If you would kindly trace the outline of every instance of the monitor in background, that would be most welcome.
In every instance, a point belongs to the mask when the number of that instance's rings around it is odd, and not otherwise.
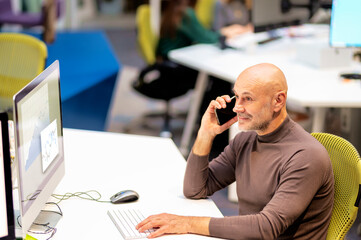
[[[8,124],[8,118],[6,113],[0,113],[0,240],[6,240],[15,239],[15,234],[14,215],[13,208],[12,187],[11,170],[10,149],[9,145]]]
[[[49,222],[59,220],[58,214],[48,215],[40,214],[45,206],[49,198],[64,175],[63,131],[62,124],[60,90],[60,80],[59,63],[57,60],[14,96],[14,118],[16,146],[16,159],[18,167],[19,202],[20,208],[22,233],[24,237],[37,217],[36,223],[41,224],[46,222],[38,217],[44,218],[53,217],[55,219],[45,219]],[[37,229],[34,223],[32,228]]]
[[[330,45],[333,47],[361,47],[361,33],[360,29],[361,15],[361,0],[334,0],[332,6],[331,16],[330,33]]]
[[[330,29],[330,35],[329,39],[331,47],[340,48],[361,47],[361,33],[360,29],[361,15],[361,0],[334,0],[332,4],[331,18]],[[361,74],[358,72],[347,72],[340,75],[342,78],[353,79],[361,79]]]
[[[251,17],[255,32],[271,31],[278,28],[297,25],[304,23],[309,19],[310,15],[310,10],[309,8],[310,0],[292,0],[292,4],[290,1],[276,0],[252,0],[252,8]]]

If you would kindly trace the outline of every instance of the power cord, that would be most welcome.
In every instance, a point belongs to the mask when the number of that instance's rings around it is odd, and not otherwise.
[[[83,192],[68,193],[62,194],[64,195],[58,194],[52,194],[52,197],[59,200],[57,203],[59,203],[62,201],[67,200],[73,197],[76,197],[81,199],[94,201],[102,203],[110,203],[110,201],[106,201],[100,200],[102,197],[102,196],[98,191],[94,190],[91,190]]]
[[[86,200],[89,200],[102,203],[110,203],[110,201],[105,201],[101,200],[102,196],[98,191],[94,190],[88,190],[90,191],[80,192],[71,193],[59,194],[52,194],[52,197],[58,200],[57,202],[48,202],[45,204],[51,204],[55,205],[58,209],[58,211],[50,210],[42,210],[42,212],[48,212],[58,214],[63,217],[63,212],[58,204],[63,201],[75,197]],[[38,223],[34,222],[33,225],[34,225],[46,228],[45,229],[44,231],[40,231],[28,230],[29,233],[40,234],[50,234],[50,236],[46,239],[48,240],[52,238],[55,234],[57,230],[55,227],[50,226],[50,223]],[[28,198],[24,201],[28,201],[35,200],[40,193],[40,191],[38,191],[33,194],[27,197]],[[19,226],[22,227],[22,225],[20,221],[20,214],[16,219]]]
[[[90,191],[80,192],[71,193],[59,194],[52,194],[52,197],[58,200],[57,202],[48,202],[45,204],[52,204],[58,207],[58,211],[48,210],[42,210],[42,212],[49,212],[53,213],[58,214],[63,217],[63,212],[58,204],[63,201],[75,197],[85,200],[89,200],[101,203],[110,203],[110,201],[105,201],[101,200],[102,196],[98,191],[94,190],[88,190]],[[50,223],[34,223],[36,222],[32,223],[37,226],[43,227],[46,229],[43,231],[37,231],[29,230],[29,233],[40,234],[50,234],[50,236],[46,239],[48,240],[52,238],[55,234],[57,230],[55,227],[50,226]],[[36,198],[40,193],[40,191],[38,191],[33,194],[24,201],[28,201],[35,200]],[[22,226],[20,222],[20,214],[17,218],[17,223],[18,223],[20,227]]]

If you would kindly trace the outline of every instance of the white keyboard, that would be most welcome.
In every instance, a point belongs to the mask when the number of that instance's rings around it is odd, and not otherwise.
[[[144,215],[142,214],[140,210],[128,209],[126,210],[109,210],[108,213],[109,216],[125,240],[136,239],[145,238],[154,230],[147,230],[146,232],[142,233],[138,232],[135,227],[138,223],[145,219]]]

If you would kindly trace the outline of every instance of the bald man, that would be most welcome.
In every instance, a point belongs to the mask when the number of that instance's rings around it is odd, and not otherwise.
[[[281,70],[272,64],[262,63],[251,67],[243,71],[238,77],[233,90],[237,100],[233,111],[237,113],[236,117],[221,126],[216,123],[215,109],[226,108],[226,103],[231,101],[230,96],[222,96],[211,102],[202,119],[196,140],[188,160],[184,181],[184,195],[189,198],[196,199],[206,198],[221,189],[226,187],[235,181],[237,185],[237,192],[239,207],[239,215],[225,218],[195,217],[189,217],[165,214],[151,216],[139,224],[136,228],[141,232],[150,228],[158,228],[149,238],[155,237],[168,233],[174,234],[191,233],[230,239],[326,239],[327,231],[333,206],[334,182],[331,164],[328,154],[324,147],[300,126],[289,118],[286,110],[287,84],[285,77]],[[230,127],[236,120],[240,129],[245,131],[239,133],[230,143],[219,156],[211,161],[208,159],[214,137]]]

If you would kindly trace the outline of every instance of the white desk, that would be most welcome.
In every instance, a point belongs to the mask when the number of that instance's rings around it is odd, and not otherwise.
[[[197,45],[171,51],[169,56],[171,60],[199,71],[199,73],[191,105],[182,137],[180,150],[185,155],[188,153],[190,140],[194,127],[199,108],[207,82],[207,75],[211,75],[230,82],[234,83],[239,74],[246,68],[253,65],[264,62],[270,62],[281,68],[287,78],[289,90],[288,93],[288,101],[303,107],[312,107],[314,110],[312,131],[322,131],[324,128],[324,121],[327,108],[333,107],[340,108],[344,107],[351,108],[361,108],[361,86],[359,80],[345,84],[339,78],[339,73],[343,71],[357,70],[361,71],[361,65],[355,63],[351,66],[347,68],[328,68],[320,69],[304,64],[296,59],[296,54],[295,41],[288,39],[273,42],[253,50],[251,53],[243,51],[231,49],[221,50],[216,46],[203,44]]]
[[[65,176],[54,193],[62,194],[69,192],[73,193],[78,191],[97,190],[102,194],[104,200],[109,200],[110,196],[121,190],[129,189],[136,190],[141,197],[137,202],[117,205],[109,203],[100,203],[75,198],[63,201],[60,205],[64,215],[57,225],[57,231],[53,239],[122,239],[120,234],[108,216],[106,211],[111,208],[140,208],[149,213],[158,213],[165,212],[185,215],[222,217],[223,216],[211,199],[193,200],[185,199],[182,192],[183,179],[186,162],[171,139],[100,132],[65,129],[64,134],[65,168]],[[194,235],[164,236],[162,239],[211,239],[206,237]]]

